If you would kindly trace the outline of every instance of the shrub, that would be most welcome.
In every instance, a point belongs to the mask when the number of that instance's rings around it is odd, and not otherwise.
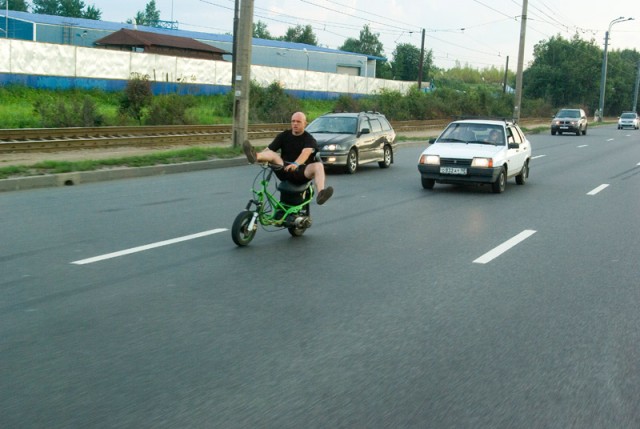
[[[41,126],[45,128],[72,127],[91,127],[103,125],[104,119],[97,111],[94,101],[87,96],[80,98],[73,98],[69,101],[66,101],[62,98],[54,99],[51,97],[43,97],[34,103],[34,110],[40,117]]]
[[[128,82],[123,95],[120,101],[120,113],[135,119],[141,124],[145,108],[149,106],[153,97],[151,87],[148,76],[145,76],[134,74]]]
[[[153,98],[146,122],[148,125],[186,125],[196,123],[191,114],[189,115],[188,109],[196,105],[195,100],[193,95],[186,95],[170,94],[157,96]]]

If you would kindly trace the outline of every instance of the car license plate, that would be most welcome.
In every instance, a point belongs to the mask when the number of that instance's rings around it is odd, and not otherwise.
[[[467,174],[467,170],[466,168],[456,167],[440,167],[440,173],[443,174],[461,175],[465,175]]]
[[[568,126],[560,126],[560,129],[568,129]]]

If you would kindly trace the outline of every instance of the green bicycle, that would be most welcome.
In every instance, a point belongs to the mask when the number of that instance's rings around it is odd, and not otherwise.
[[[253,198],[249,200],[245,209],[236,216],[231,231],[232,239],[237,246],[247,246],[253,239],[260,224],[266,231],[274,231],[286,228],[293,237],[302,236],[312,223],[310,212],[310,203],[313,199],[314,191],[310,181],[303,184],[297,184],[286,181],[279,181],[274,175],[274,171],[284,167],[281,165],[264,163],[260,164],[261,170],[256,177],[252,188]],[[277,189],[280,193],[280,200],[274,195]]]

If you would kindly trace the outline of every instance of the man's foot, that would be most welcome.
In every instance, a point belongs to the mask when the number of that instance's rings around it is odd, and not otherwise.
[[[247,159],[249,163],[254,164],[257,160],[257,155],[255,149],[248,140],[245,140],[242,145],[243,150]]]
[[[321,205],[325,203],[333,194],[333,189],[331,186],[319,191],[317,198],[317,204]]]

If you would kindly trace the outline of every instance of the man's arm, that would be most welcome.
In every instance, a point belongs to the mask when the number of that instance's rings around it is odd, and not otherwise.
[[[312,154],[313,154],[314,150],[313,148],[303,148],[300,154],[293,163],[286,166],[285,165],[285,170],[289,171],[290,170],[294,170],[298,168],[298,166],[303,165],[309,158]]]

